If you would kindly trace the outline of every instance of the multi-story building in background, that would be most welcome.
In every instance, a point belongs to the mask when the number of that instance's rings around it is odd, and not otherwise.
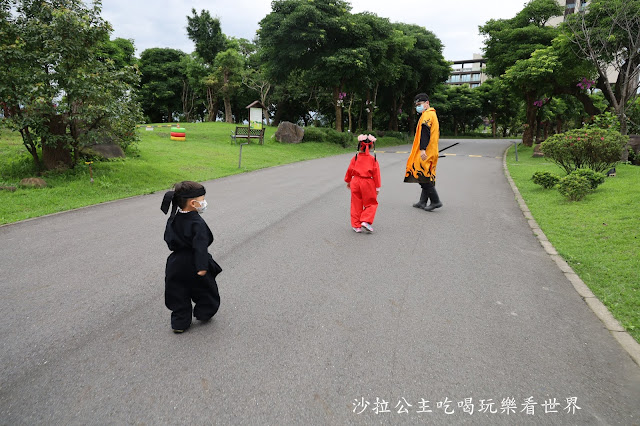
[[[562,16],[554,17],[548,21],[548,25],[557,26],[565,20],[567,16],[577,12],[583,12],[588,5],[589,0],[556,0],[560,6],[564,7],[564,11]]]
[[[485,72],[486,60],[479,54],[473,54],[473,59],[453,61],[452,70],[450,77],[445,83],[449,85],[458,85],[467,84],[472,88],[480,86],[488,78]]]
[[[486,60],[479,54],[473,54],[473,59],[465,60],[459,60],[453,61],[452,70],[450,77],[445,83],[449,85],[458,85],[467,84],[472,88],[477,87],[486,81],[488,77],[485,72]],[[568,15],[578,12],[583,12],[588,5],[589,0],[556,0],[561,7],[565,8],[561,16],[551,18],[546,25],[556,26],[563,22]],[[610,71],[609,79],[616,77]]]

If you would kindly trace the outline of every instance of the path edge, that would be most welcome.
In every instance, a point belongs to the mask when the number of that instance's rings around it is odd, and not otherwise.
[[[533,233],[546,252],[556,264],[583,300],[604,325],[637,365],[640,366],[640,345],[624,328],[608,309],[592,292],[588,287],[568,264],[558,253],[535,220],[519,191],[509,172],[507,165],[507,155],[511,145],[505,149],[503,156],[503,171],[514,193],[517,202]]]

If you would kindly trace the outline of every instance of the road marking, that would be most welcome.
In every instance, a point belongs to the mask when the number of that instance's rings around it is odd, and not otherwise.
[[[496,158],[500,159],[503,157],[497,156],[493,156],[473,155],[455,154],[453,153],[446,153],[442,155],[439,157],[459,156],[463,157],[464,156],[478,158]],[[374,151],[374,153],[378,153],[401,154],[407,154],[410,152],[406,151]]]

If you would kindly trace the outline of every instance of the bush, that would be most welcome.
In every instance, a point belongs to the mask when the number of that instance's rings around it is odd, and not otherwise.
[[[386,137],[395,138],[401,140],[405,140],[405,134],[401,132],[397,131],[386,131],[384,136]]]
[[[323,142],[325,138],[325,134],[322,128],[314,127],[304,127],[304,134],[302,142]]]
[[[352,135],[348,132],[339,132],[334,129],[329,128],[309,127],[305,127],[305,133],[302,142],[328,142],[338,144],[344,147],[347,147],[351,145],[353,141]]]
[[[541,148],[545,156],[562,168],[568,174],[575,170],[582,168],[588,168],[601,173],[610,169],[620,160],[622,152],[628,141],[628,136],[623,136],[618,131],[595,128],[591,129],[575,129],[562,134],[553,135],[541,144]]]
[[[589,180],[582,176],[575,174],[569,174],[559,180],[558,189],[561,194],[572,201],[581,201],[591,190],[591,186]]]
[[[590,121],[583,127],[588,128],[592,128],[609,129],[617,131],[621,130],[620,129],[620,121],[616,115],[608,111],[604,112],[604,113],[591,117]]]
[[[571,171],[571,175],[581,176],[587,179],[589,182],[591,189],[594,190],[601,184],[605,182],[605,175],[602,173],[596,172],[590,169],[586,169],[578,169],[572,172]]]
[[[558,183],[560,179],[558,176],[547,171],[542,172],[535,172],[532,177],[533,182],[538,185],[541,185],[543,188],[548,189],[552,188]]]
[[[351,133],[347,132],[339,132],[334,129],[327,128],[325,129],[326,133],[326,141],[333,143],[338,144],[344,147],[347,147],[351,145],[353,141],[353,137]]]

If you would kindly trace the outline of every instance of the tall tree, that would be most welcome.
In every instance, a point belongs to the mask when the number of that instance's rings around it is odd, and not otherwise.
[[[469,85],[465,85],[445,86],[443,95],[447,98],[442,108],[438,109],[438,116],[440,123],[442,129],[452,131],[456,137],[459,131],[466,132],[478,126],[482,121],[481,117],[482,107],[479,94],[476,90],[470,89]]]
[[[174,113],[182,109],[182,100],[183,82],[185,74],[181,60],[186,54],[180,50],[165,48],[150,48],[142,52],[139,65],[142,76],[139,97],[145,115],[153,122],[169,122],[173,120]]]
[[[260,28],[258,32],[258,42],[269,78],[280,85],[295,71],[306,71],[305,75],[309,80],[309,85],[319,85],[332,88],[336,119],[336,128],[342,130],[341,108],[338,102],[342,86],[352,73],[358,72],[360,57],[368,53],[363,50],[345,50],[349,43],[348,32],[349,23],[348,19],[351,6],[345,0],[274,0],[272,4],[272,11],[260,21]]]
[[[225,113],[225,122],[230,123],[234,122],[233,117],[231,99],[234,94],[241,85],[242,77],[242,72],[244,68],[244,59],[234,46],[217,54],[214,61],[213,73],[210,77],[213,83],[218,89],[223,98]]]
[[[126,67],[135,65],[138,61],[135,57],[135,47],[131,39],[117,38],[110,41],[107,37],[98,49],[97,56],[101,61],[110,62],[115,69],[121,69]]]
[[[591,62],[597,71],[597,87],[601,90],[620,120],[622,135],[627,133],[627,121],[626,110],[637,95],[640,84],[640,0],[591,0],[585,12],[577,13],[567,18],[566,25],[579,56]],[[610,70],[618,75],[614,84],[610,82]]]
[[[500,77],[496,77],[488,80],[480,86],[474,89],[478,93],[482,108],[482,114],[490,119],[493,137],[497,137],[498,126],[502,126],[503,130],[508,129],[513,118],[517,116],[521,101],[509,89]]]
[[[560,15],[562,10],[555,0],[530,0],[525,6],[515,17],[510,19],[490,20],[483,26],[479,27],[480,33],[486,36],[484,52],[487,62],[487,73],[493,76],[500,76],[520,61],[528,60],[534,51],[550,46],[552,41],[561,32],[556,28],[545,25],[551,17]],[[518,76],[509,80],[519,87],[525,102],[527,122],[523,136],[524,145],[532,146],[537,110],[533,103],[541,89],[521,77],[526,74],[526,69],[519,68],[517,72]],[[542,64],[532,64],[543,70]]]
[[[32,156],[37,167],[40,167],[39,151],[41,147],[44,168],[52,168],[62,164],[72,166],[78,161],[79,150],[84,146],[105,139],[113,139],[125,146],[136,139],[135,124],[139,119],[139,107],[133,98],[138,78],[134,68],[129,66],[114,67],[115,61],[106,61],[102,50],[111,30],[110,25],[100,17],[101,3],[95,0],[90,6],[79,0],[65,0],[45,1],[27,0],[11,2],[5,0],[0,3],[0,51],[2,55],[0,62],[0,95],[6,125],[21,133],[25,146]]]
[[[192,15],[187,17],[187,32],[189,39],[195,43],[195,50],[198,54],[207,64],[212,66],[217,54],[225,49],[226,38],[222,32],[220,22],[218,18],[213,18],[208,11],[204,10],[198,15],[195,9],[192,9]]]
[[[390,111],[391,122],[390,127],[394,130],[398,130],[397,115],[398,110],[409,110],[407,128],[411,132],[415,130],[416,115],[413,109],[413,99],[416,94],[422,92],[433,94],[436,88],[447,80],[451,71],[450,64],[444,58],[442,53],[444,47],[441,41],[431,32],[420,26],[398,23],[393,24],[395,31],[400,31],[414,41],[411,47],[403,54],[399,64],[399,71],[400,75],[395,84],[387,89],[389,101],[387,106]]]

